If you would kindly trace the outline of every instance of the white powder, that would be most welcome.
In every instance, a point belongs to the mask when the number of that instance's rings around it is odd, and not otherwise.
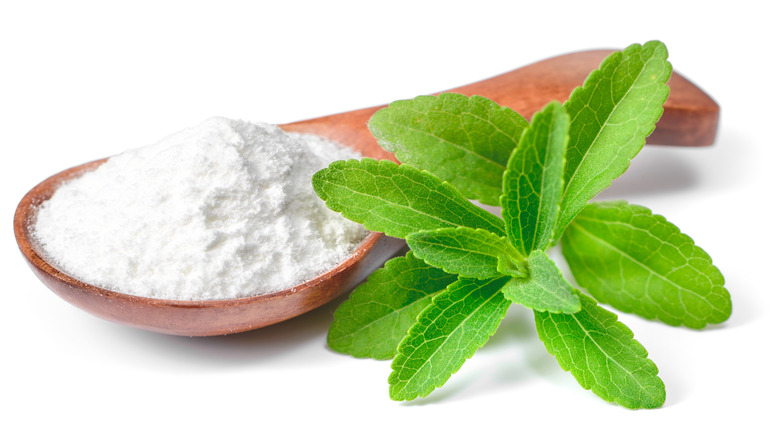
[[[353,252],[367,234],[364,228],[327,209],[311,188],[311,175],[332,161],[359,157],[355,152],[316,136],[285,133],[275,126],[216,118],[168,137],[156,144],[117,155],[93,171],[63,185],[39,209],[33,233],[50,262],[73,277],[90,284],[118,292],[156,298],[183,300],[213,300],[259,295],[292,287],[331,269]]]

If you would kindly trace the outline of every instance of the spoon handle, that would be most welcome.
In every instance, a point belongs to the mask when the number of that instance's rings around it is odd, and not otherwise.
[[[470,95],[482,95],[495,101],[500,105],[510,107],[528,119],[551,100],[562,102],[567,100],[573,89],[582,84],[592,70],[596,69],[613,50],[592,50],[563,55],[547,59],[486,80],[456,88],[449,91]],[[669,82],[670,94],[664,106],[664,113],[647,142],[651,144],[687,146],[707,146],[714,142],[717,130],[719,114],[719,105],[702,90],[681,75],[673,73]]]
[[[479,95],[492,99],[500,105],[510,107],[528,119],[552,99],[561,102],[567,100],[572,90],[583,83],[588,74],[599,66],[601,62],[613,50],[591,50],[562,55],[546,59],[488,79],[456,88],[447,91],[471,95]],[[651,144],[686,146],[707,146],[714,142],[718,127],[719,105],[694,83],[674,72],[669,82],[670,95],[664,106],[664,113],[647,142]],[[367,127],[368,119],[385,105],[281,125],[284,130],[311,133],[327,137],[377,158],[394,159],[393,155],[384,151],[377,157],[376,142]]]

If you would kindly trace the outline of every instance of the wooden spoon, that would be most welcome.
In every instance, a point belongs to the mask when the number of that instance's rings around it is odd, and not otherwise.
[[[403,248],[403,241],[371,232],[355,252],[338,266],[314,279],[290,289],[264,295],[228,300],[202,301],[174,301],[133,296],[102,289],[82,282],[60,271],[45,260],[30,231],[38,205],[49,199],[62,183],[92,170],[104,163],[104,158],[69,169],[47,179],[28,192],[17,207],[14,219],[14,230],[18,245],[32,270],[46,286],[68,302],[99,317],[126,325],[169,334],[192,336],[207,336],[241,332],[266,326],[289,319],[318,307],[351,290],[388,258]],[[450,90],[470,95],[480,94],[516,110],[528,118],[550,100],[565,100],[573,88],[580,84],[610,51],[588,51],[556,57],[480,82]],[[664,144],[693,145],[711,144],[717,128],[718,107],[707,95],[676,73],[670,82],[671,94],[664,115],[651,139]],[[366,127],[367,120],[380,106],[280,126],[285,130],[317,134],[339,142],[360,151],[364,156],[396,160],[393,155],[380,148]]]

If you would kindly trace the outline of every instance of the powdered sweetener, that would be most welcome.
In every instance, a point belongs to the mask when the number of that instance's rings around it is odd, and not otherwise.
[[[86,283],[114,291],[148,297],[181,300],[216,300],[258,295],[293,287],[331,269],[348,256],[368,234],[363,227],[327,209],[311,188],[311,175],[333,161],[359,157],[355,152],[320,137],[287,133],[274,126],[214,117],[152,145],[117,154],[95,170],[64,184],[39,209],[33,232],[47,259],[59,269]]]

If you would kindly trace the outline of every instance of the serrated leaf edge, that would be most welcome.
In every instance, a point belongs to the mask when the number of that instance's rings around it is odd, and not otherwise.
[[[673,69],[668,61],[668,51],[662,42],[653,40],[643,44],[633,44],[618,52],[613,53],[603,60],[597,69],[590,73],[583,84],[575,88],[570,95],[569,99],[564,103],[564,108],[568,109],[568,103],[581,93],[597,79],[592,75],[601,69],[615,58],[624,58],[627,51],[634,50],[641,51],[643,47],[652,45],[654,52],[661,50],[665,55],[665,64],[667,73],[667,83]],[[564,182],[561,204],[554,229],[553,242],[559,240],[565,230],[578,214],[574,214],[566,225],[559,222],[563,216],[561,213],[565,212],[564,203],[568,196],[568,191],[572,178]],[[663,113],[663,102],[656,110],[651,118],[653,122],[639,128],[645,128],[638,132],[638,137],[642,138],[643,145],[639,150],[644,146],[646,139],[654,130]],[[630,157],[620,168],[618,175],[625,173],[634,157]],[[572,176],[576,175],[585,158],[591,151],[590,146],[577,165],[577,170],[573,171]],[[665,84],[662,88],[665,93],[664,102],[668,99],[670,92],[669,86]],[[602,124],[596,137],[600,137],[606,124]],[[636,76],[632,84],[632,88],[641,75],[641,73]],[[585,189],[582,185],[577,194]],[[643,71],[647,68],[648,64],[642,66]],[[621,97],[621,101],[625,98],[625,94]],[[604,189],[612,184],[611,181]],[[617,62],[621,64],[622,60]]]
[[[665,386],[662,380],[658,376],[658,367],[648,356],[646,348],[636,339],[632,330],[627,326],[618,320],[618,316],[614,313],[607,310],[600,306],[591,298],[585,298],[592,300],[597,308],[608,314],[608,321],[620,328],[624,329],[630,338],[629,342],[640,347],[641,354],[637,354],[638,358],[652,365],[652,376],[658,379],[664,392],[664,398],[658,405],[648,406],[637,406],[635,407],[627,406],[615,398],[607,398],[594,392],[594,394],[606,401],[619,404],[622,406],[630,408],[654,408],[662,406],[665,401]],[[587,336],[590,340],[608,360],[618,366],[638,384],[632,373],[616,362],[611,356],[607,355],[601,346],[593,338],[589,330],[586,329],[575,313],[570,315],[577,323],[579,327]],[[593,385],[589,385],[585,382],[581,381],[577,375],[571,372],[574,367],[566,367],[557,360],[557,355],[547,347],[547,345],[542,339],[542,342],[549,354],[555,357],[559,365],[564,371],[569,372],[582,387],[593,392]],[[564,337],[555,324],[555,329],[559,336]],[[542,314],[550,312],[535,312],[536,313]],[[645,386],[637,385],[643,388]]]
[[[400,259],[417,258],[410,252],[403,256],[395,257],[387,261],[383,267],[372,272],[363,283],[361,283],[339,307],[334,312],[333,319],[334,323],[340,313],[343,313],[344,304],[353,300],[353,298],[358,291],[374,279],[383,274],[381,270],[388,268],[388,265],[392,265],[400,263]],[[334,324],[333,322],[328,331],[326,338],[326,343],[331,350],[357,358],[369,358],[379,360],[388,360],[393,358],[395,353],[382,356],[366,354],[355,354],[340,348],[335,347],[332,343],[333,339],[341,339],[345,336],[336,337],[331,335]],[[446,288],[431,293],[402,307],[393,310],[392,314],[387,314],[365,325],[360,329],[369,327],[388,317],[416,304],[425,299],[431,299],[446,289]],[[351,335],[356,332],[350,332]]]
[[[499,199],[499,204],[502,208],[501,215],[506,227],[507,236],[511,236],[509,230],[510,222],[505,215],[506,207],[504,202],[509,202],[506,190],[511,173],[509,168],[509,164],[513,159],[519,159],[519,155],[524,152],[520,148],[534,123],[535,120],[545,112],[551,112],[551,119],[555,119],[557,110],[562,110],[567,124],[570,118],[563,105],[556,101],[551,101],[541,110],[534,114],[528,126],[522,134],[517,147],[513,150],[507,163],[506,169],[502,177],[502,193]],[[564,172],[566,164],[566,155],[570,136],[567,129],[565,136],[565,145],[561,162],[562,167],[560,176],[561,186],[558,195],[558,200],[555,206],[552,218],[552,226],[548,240],[544,243],[537,239],[540,223],[540,214],[543,205],[540,201],[536,213],[536,218],[532,251],[537,249],[544,251],[554,244],[555,240],[555,232],[563,198],[563,191],[566,182],[564,176]],[[530,251],[526,254],[525,247],[525,240],[520,233],[523,248],[519,248],[510,238],[510,242],[517,248],[520,253],[525,255],[529,255]],[[545,177],[549,168],[546,161],[542,169],[541,181],[546,181]],[[550,135],[547,139],[546,155],[549,151]],[[544,197],[539,193],[540,200]]]
[[[417,392],[414,396],[397,398],[393,395],[399,391],[393,391],[393,384],[392,379],[399,373],[394,368],[387,380],[390,385],[390,399],[397,401],[410,401],[419,398],[425,397],[438,388],[442,387],[449,379],[452,375],[459,371],[465,362],[475,354],[477,350],[486,344],[489,339],[496,331],[501,322],[505,316],[509,306],[507,305],[503,311],[503,315],[498,319],[494,327],[487,331],[482,332],[489,333],[485,338],[483,342],[479,344],[472,354],[462,359],[457,365],[453,367],[449,375],[439,384],[430,384],[424,387],[421,391]],[[405,344],[407,339],[412,337],[410,334],[416,325],[420,323],[420,317],[431,307],[436,304],[433,302],[417,316],[417,323],[409,329],[409,332],[399,344],[399,350],[401,345]],[[502,294],[499,287],[494,294],[487,300],[482,303],[479,308],[483,307],[486,303],[492,300],[497,294]],[[491,278],[491,282],[502,279],[502,277]],[[446,288],[449,290],[457,281]],[[442,295],[438,295],[433,299],[435,300]],[[396,358],[399,356],[396,353]],[[437,352],[441,347],[440,345]]]
[[[570,226],[575,226],[583,232],[631,260],[665,282],[673,285],[699,301],[704,302],[712,311],[709,317],[704,319],[695,318],[701,325],[688,324],[683,320],[677,323],[666,320],[658,316],[654,318],[649,318],[634,312],[623,309],[617,309],[624,312],[633,314],[649,320],[656,320],[673,327],[683,326],[694,329],[702,329],[708,324],[718,324],[724,322],[730,317],[732,310],[732,305],[729,292],[725,287],[725,279],[721,272],[713,263],[711,256],[702,248],[696,244],[693,238],[683,232],[673,223],[669,221],[662,215],[653,213],[649,208],[636,204],[632,204],[624,200],[616,200],[614,201],[598,202],[604,205],[627,206],[636,208],[637,212],[651,217],[662,223],[667,224],[687,243],[698,249],[702,259],[708,262],[717,273],[717,279],[710,278],[713,288],[718,287],[722,288],[729,305],[727,309],[718,309],[703,297],[699,296],[696,292],[673,283],[664,276],[658,273],[635,258],[609,243],[594,235],[581,226],[579,226],[574,222],[581,220],[594,222],[592,219],[576,217]],[[638,229],[623,222],[605,221],[597,221],[601,223],[614,223],[631,228]],[[722,319],[714,319],[715,313],[722,313],[726,316]],[[659,306],[659,313],[666,314],[663,306]],[[695,317],[687,311],[686,306],[682,306],[688,316]],[[604,304],[613,305],[612,303],[606,302]],[[649,230],[637,229],[644,232]]]
[[[356,162],[358,167],[364,162],[376,162],[378,166],[401,168],[405,170],[412,169],[436,180],[447,190],[463,200],[465,205],[469,204],[474,207],[463,207],[471,210],[474,214],[484,220],[486,224],[492,225],[491,230],[502,236],[505,232],[505,227],[502,219],[471,203],[452,185],[429,172],[407,164],[398,164],[389,160],[364,157],[359,160],[354,159],[333,161],[328,167],[317,171],[312,177],[312,186],[315,192],[325,203],[330,210],[337,212],[344,218],[361,224],[369,231],[382,232],[372,220],[365,221],[337,207],[334,200],[329,198],[318,182],[327,171],[336,170],[341,166],[355,166]],[[453,229],[464,225],[455,223],[436,217],[435,219],[451,224]],[[435,216],[406,207],[402,208],[431,217]],[[387,202],[384,198],[362,194],[366,196],[373,197]],[[393,235],[384,233],[393,237],[402,238],[407,236]]]
[[[469,103],[476,102],[489,106],[493,110],[505,113],[510,112],[516,115],[525,122],[521,129],[525,131],[529,125],[528,121],[515,110],[507,106],[502,106],[487,97],[476,95],[469,96],[459,93],[444,92],[437,95],[420,95],[413,98],[394,101],[384,108],[379,109],[375,114],[382,114],[387,110],[395,110],[399,107],[411,104],[418,100],[457,96],[462,97],[464,101]],[[381,147],[389,152],[394,153],[398,152],[399,143],[385,140],[385,133],[373,123],[373,115],[368,122],[368,128]],[[500,188],[496,190],[499,194],[496,198],[481,196],[477,193],[465,187],[457,190],[469,199],[474,199],[486,205],[499,205]],[[438,137],[434,137],[438,141],[444,142],[453,146],[467,154],[477,157],[487,163],[506,171],[506,163],[501,163],[487,158],[457,144]],[[473,113],[468,113],[494,127],[496,131],[510,138],[514,137],[488,120]],[[390,122],[384,122],[410,130],[409,127]],[[429,133],[419,131],[423,135],[431,137]]]
[[[416,257],[421,259],[427,264],[435,267],[447,273],[461,276],[465,278],[475,278],[483,280],[499,277],[506,275],[516,277],[523,278],[523,274],[517,275],[513,275],[510,271],[510,262],[520,270],[524,267],[525,259],[509,241],[506,236],[499,236],[491,231],[479,228],[464,227],[460,226],[451,228],[441,228],[434,230],[427,230],[411,233],[407,236],[407,240],[414,239],[413,235],[422,234],[433,233],[444,230],[453,230],[466,229],[474,231],[478,234],[493,235],[501,241],[506,244],[507,250],[517,253],[512,255],[506,254],[495,254],[484,252],[472,251],[483,255],[492,256],[497,258],[496,269],[498,274],[485,277],[478,277],[468,276],[454,270],[448,270],[448,268],[437,266],[430,261],[430,256],[427,257],[422,254],[418,254],[412,250]],[[527,276],[527,269],[525,269],[525,276]],[[452,248],[460,250],[463,248]]]

